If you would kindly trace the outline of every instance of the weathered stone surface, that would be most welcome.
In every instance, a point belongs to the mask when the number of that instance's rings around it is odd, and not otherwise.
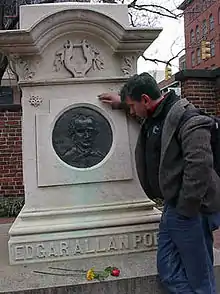
[[[147,198],[139,183],[135,164],[134,151],[140,126],[128,118],[123,112],[114,110],[100,102],[97,97],[100,93],[119,90],[128,77],[137,71],[137,59],[157,37],[161,30],[145,28],[129,28],[128,23],[128,10],[126,6],[64,4],[26,6],[21,9],[21,30],[0,33],[0,47],[9,55],[12,68],[17,72],[22,93],[23,127],[23,168],[25,191],[25,206],[10,229],[9,256],[11,264],[29,263],[98,257],[109,255],[111,256],[144,251],[155,251],[160,212],[154,208],[154,203]]]
[[[0,229],[0,293],[15,294],[74,294],[107,294],[111,293],[120,294],[164,294],[157,276],[156,265],[156,259],[155,252],[132,253],[128,255],[108,256],[100,258],[91,258],[61,262],[31,264],[12,266],[8,265],[8,254],[7,250],[8,230],[11,225],[5,224],[1,224]],[[121,272],[121,276],[117,278],[112,277],[103,282],[87,282],[84,274],[75,274],[73,272],[50,269],[57,267],[65,269],[87,269],[93,266],[98,270],[110,265],[114,265],[120,268]],[[215,270],[218,293],[220,293],[220,251],[215,249]],[[67,274],[62,276],[44,274],[41,272]]]

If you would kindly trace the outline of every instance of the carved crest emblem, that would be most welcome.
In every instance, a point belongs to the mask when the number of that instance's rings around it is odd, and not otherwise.
[[[58,71],[63,67],[69,72],[70,72],[72,76],[76,78],[83,77],[91,70],[102,70],[104,67],[104,63],[100,56],[100,52],[90,44],[89,44],[87,40],[83,40],[81,43],[77,43],[73,44],[69,39],[64,44],[62,49],[56,52],[55,56],[54,65],[55,70]]]

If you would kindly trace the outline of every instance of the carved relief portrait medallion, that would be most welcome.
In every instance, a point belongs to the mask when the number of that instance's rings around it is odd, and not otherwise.
[[[88,168],[97,164],[103,160],[109,152],[111,148],[113,140],[113,136],[111,127],[107,119],[98,112],[88,107],[75,107],[63,113],[56,122],[52,134],[52,141],[53,147],[56,153],[60,158],[62,160],[69,165],[78,168]]]

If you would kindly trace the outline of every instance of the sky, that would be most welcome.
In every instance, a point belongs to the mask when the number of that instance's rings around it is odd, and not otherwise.
[[[163,30],[157,39],[153,43],[145,52],[144,56],[151,58],[155,58],[167,61],[173,56],[171,52],[171,46],[174,56],[184,47],[184,22],[182,17],[180,20],[170,19],[172,18],[163,17],[156,26],[163,28]],[[138,72],[140,73],[144,71],[155,70],[164,70],[166,64],[160,63],[156,64],[152,62],[146,62],[141,57],[138,61]],[[178,57],[172,63],[172,69],[173,73],[177,72],[179,71],[178,64]],[[178,6],[182,1],[176,0],[174,5]],[[174,46],[172,45],[175,40]],[[180,56],[184,54],[183,52]],[[163,0],[166,1],[168,0]]]

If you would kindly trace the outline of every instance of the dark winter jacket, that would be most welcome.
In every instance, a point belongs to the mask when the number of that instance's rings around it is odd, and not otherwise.
[[[211,135],[210,130],[212,126],[212,119],[206,116],[201,115],[193,117],[186,121],[177,134],[176,132],[182,116],[186,109],[194,109],[193,105],[185,99],[180,99],[172,106],[165,119],[163,126],[161,138],[161,147],[159,171],[159,184],[162,195],[165,201],[175,206],[178,212],[183,215],[189,217],[196,215],[199,211],[207,213],[220,211],[220,179],[213,168],[213,159],[210,141]],[[148,196],[151,197],[151,192],[147,184],[148,182],[146,179],[151,176],[146,174],[146,156],[152,156],[152,154],[147,154],[147,150],[145,150],[145,142],[144,127],[142,126],[136,148],[136,162],[137,170],[142,187]]]

